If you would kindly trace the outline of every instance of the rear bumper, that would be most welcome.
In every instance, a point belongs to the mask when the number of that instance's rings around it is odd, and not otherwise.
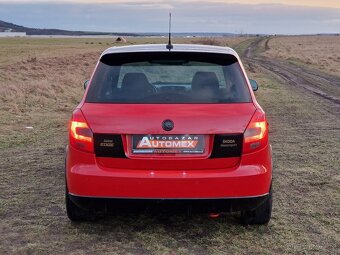
[[[67,187],[70,194],[76,197],[111,199],[191,199],[239,199],[265,196],[269,192],[272,176],[271,153],[270,146],[251,154],[243,155],[239,164],[234,167],[224,169],[190,170],[186,171],[182,170],[138,170],[138,164],[143,164],[140,160],[136,165],[136,169],[120,169],[106,168],[97,164],[95,155],[79,151],[70,146],[67,151],[66,166],[66,175]]]
[[[69,198],[79,207],[86,210],[90,209],[103,210],[117,210],[120,212],[137,212],[146,208],[150,209],[150,208],[162,210],[164,212],[187,211],[199,213],[212,212],[233,212],[245,210],[250,210],[256,208],[268,199],[268,194],[256,197],[233,198],[225,199],[123,199],[84,197],[76,196],[69,193]]]

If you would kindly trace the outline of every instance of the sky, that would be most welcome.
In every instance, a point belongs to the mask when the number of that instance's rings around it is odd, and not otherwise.
[[[168,13],[172,12],[173,22],[173,32],[247,33],[258,34],[304,34],[327,33],[340,33],[340,0],[226,0],[172,0],[168,1],[162,0],[151,1],[147,0],[37,0],[0,0],[0,20],[30,27],[43,28],[55,28],[71,30],[115,32],[167,32],[168,20]]]

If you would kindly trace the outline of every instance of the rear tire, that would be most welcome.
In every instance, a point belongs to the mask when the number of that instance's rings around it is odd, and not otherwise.
[[[253,210],[249,210],[243,211],[241,213],[241,221],[243,225],[261,225],[268,224],[271,218],[272,206],[272,188],[270,188],[270,191],[268,196],[266,200],[260,206]]]
[[[97,216],[95,211],[86,210],[79,207],[70,199],[68,194],[66,192],[65,196],[66,204],[66,209],[68,218],[72,221],[93,221],[97,219]]]

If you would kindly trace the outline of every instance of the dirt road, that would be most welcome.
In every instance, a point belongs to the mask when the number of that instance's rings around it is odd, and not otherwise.
[[[271,138],[274,156],[274,178],[276,209],[274,214],[278,221],[285,219],[285,224],[292,224],[300,232],[298,238],[310,244],[313,248],[305,253],[314,253],[319,247],[322,254],[336,254],[340,249],[339,232],[340,195],[339,197],[340,164],[340,77],[334,77],[313,69],[302,66],[298,66],[283,60],[265,58],[261,54],[270,47],[270,38],[259,38],[250,43],[243,55],[247,67],[251,76],[257,77],[263,82],[257,97],[266,111],[271,123]]]
[[[245,51],[244,57],[249,65],[251,71],[252,64],[256,63],[268,71],[273,75],[277,76],[284,80],[284,82],[296,87],[300,87],[308,91],[333,102],[340,107],[340,78],[328,75],[323,73],[318,70],[300,66],[285,61],[274,59],[269,59],[261,56],[261,52],[269,49],[269,42],[271,38],[262,38],[254,40]]]

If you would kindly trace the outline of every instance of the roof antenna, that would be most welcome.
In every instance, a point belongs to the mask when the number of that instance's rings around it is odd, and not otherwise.
[[[171,12],[169,15],[169,38],[167,46],[166,44],[166,50],[167,48],[170,52],[173,48],[173,46],[171,42]]]

